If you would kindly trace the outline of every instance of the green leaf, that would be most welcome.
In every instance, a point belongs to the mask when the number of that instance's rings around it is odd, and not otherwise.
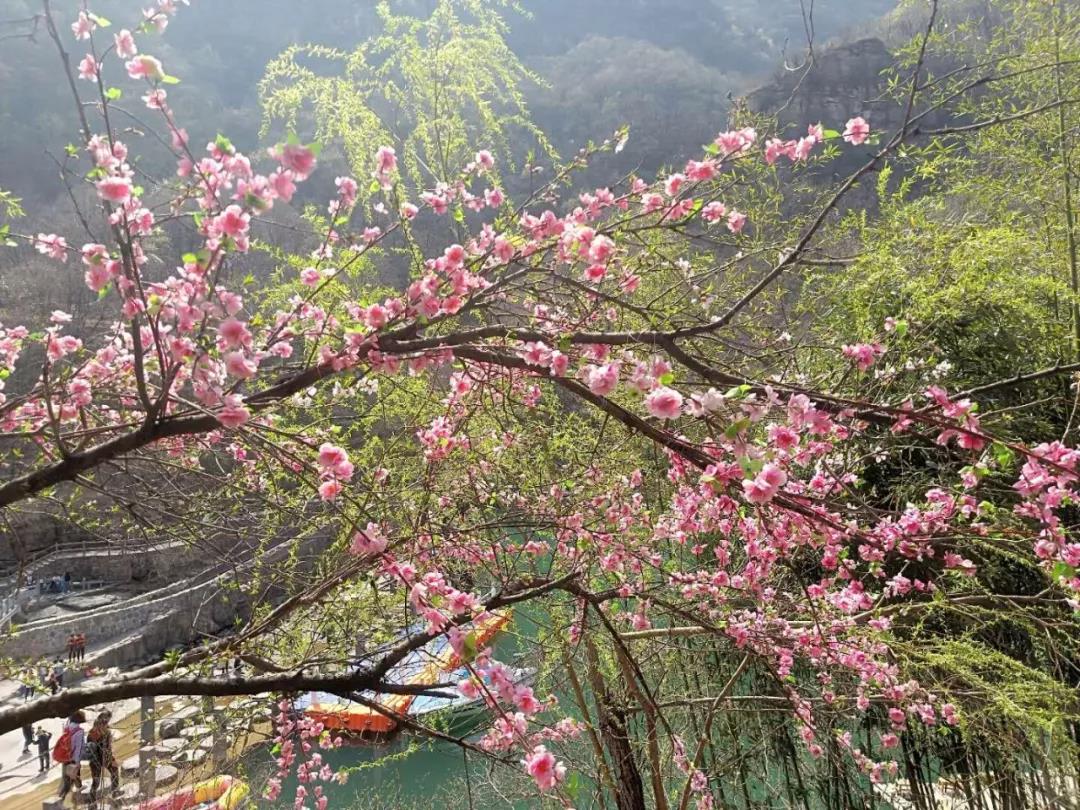
[[[235,149],[230,139],[220,133],[218,133],[215,139],[215,146],[222,151],[231,154],[235,151]]]
[[[373,180],[369,186],[369,193],[373,194],[378,193],[381,187],[381,183],[377,180]]]
[[[462,659],[466,662],[471,663],[475,658],[478,652],[477,645],[477,637],[475,631],[467,634],[463,640],[462,649]]]
[[[674,381],[674,373],[668,372],[661,375],[658,379],[659,383],[664,386],[670,386]]]
[[[841,137],[841,133],[839,131],[832,129],[826,129],[822,132],[825,139],[836,139]]]
[[[1052,576],[1056,579],[1071,579],[1076,576],[1076,569],[1064,562],[1059,561],[1054,566],[1052,570]]]
[[[898,338],[902,338],[906,336],[909,327],[907,321],[903,320],[900,320],[895,323],[894,331]]]
[[[323,148],[322,144],[318,142],[314,142],[310,144],[306,147],[310,150],[315,157],[319,157]]]
[[[175,85],[180,83],[180,79],[174,76],[166,74],[167,75],[162,76],[160,80],[163,84]]]
[[[750,385],[744,384],[730,389],[724,395],[726,399],[730,399],[739,400],[744,398],[751,392],[752,388]]]
[[[747,457],[742,457],[738,459],[739,466],[743,471],[745,478],[752,478],[760,472],[764,465],[764,461],[760,459],[751,459]]]
[[[735,421],[726,428],[724,432],[724,436],[729,439],[736,439],[750,424],[750,420],[747,418],[743,418]]]
[[[78,154],[78,148],[73,144],[68,143],[65,147],[66,154],[70,157],[76,157]]]
[[[1007,467],[1011,466],[1014,460],[1015,456],[1012,450],[1004,444],[998,443],[994,443],[992,450],[993,456],[1000,467]]]
[[[104,95],[107,100],[114,101],[118,100],[123,96],[122,90],[116,87],[110,87],[105,90]]]
[[[88,16],[96,25],[102,28],[106,28],[112,25],[110,20],[102,16],[93,13],[89,13]]]

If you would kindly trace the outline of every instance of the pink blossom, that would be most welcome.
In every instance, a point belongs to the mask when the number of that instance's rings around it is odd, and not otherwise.
[[[373,304],[365,310],[364,321],[367,326],[372,329],[380,329],[386,325],[388,321],[388,312],[386,308],[379,304]]]
[[[296,180],[304,180],[315,169],[316,159],[314,152],[311,148],[298,144],[288,144],[278,150],[275,156],[283,168],[291,172]]]
[[[106,287],[110,282],[112,278],[104,264],[95,264],[90,266],[84,273],[84,280],[88,288],[96,292],[98,292]]]
[[[504,264],[510,261],[514,255],[515,251],[513,243],[504,235],[500,235],[495,238],[493,246],[493,255],[499,262]]]
[[[135,56],[138,51],[135,41],[130,31],[126,29],[122,29],[119,33],[114,36],[114,39],[117,55],[122,58],[128,59]]]
[[[356,532],[353,537],[350,546],[351,553],[358,556],[380,555],[388,546],[388,540],[377,524],[369,522],[364,530]]]
[[[165,75],[162,64],[157,58],[147,55],[139,55],[129,61],[125,64],[129,77],[136,79],[144,78],[148,80],[155,81],[161,80]]]
[[[589,248],[589,260],[596,264],[602,264],[608,261],[615,249],[615,243],[608,237],[601,235],[594,238]]]
[[[861,371],[867,371],[885,351],[884,347],[879,344],[875,343],[873,344],[854,344],[842,346],[842,354],[846,357],[856,362],[857,367]]]
[[[268,178],[270,186],[277,198],[287,203],[291,200],[296,191],[295,178],[292,172],[287,170],[272,172]]]
[[[664,386],[660,386],[651,391],[645,399],[645,404],[648,411],[654,417],[668,420],[677,418],[681,413],[684,399],[681,394],[674,390]]]
[[[566,768],[561,762],[557,762],[553,754],[542,745],[537,745],[531,753],[527,755],[523,761],[526,771],[535,781],[540,790],[544,792],[550,791],[565,778]]]
[[[246,324],[234,318],[230,318],[220,323],[218,327],[219,344],[226,348],[237,348],[250,347],[252,340],[251,334]]]
[[[132,183],[127,177],[111,176],[98,181],[96,185],[99,197],[110,202],[117,203],[122,203],[127,201],[131,197],[132,191]]]
[[[668,196],[673,197],[678,195],[683,185],[686,181],[687,177],[679,172],[668,177],[665,181],[665,192]]]
[[[96,80],[100,70],[100,66],[91,54],[87,54],[80,62],[78,68],[79,74],[79,78],[85,80],[92,81]]]
[[[843,139],[847,142],[853,145],[860,145],[868,139],[870,132],[869,124],[861,117],[856,117],[849,120],[846,125],[843,135]]]
[[[321,483],[318,489],[319,494],[322,500],[327,501],[332,501],[336,499],[339,494],[343,491],[343,485],[336,479],[331,479]]]
[[[756,131],[752,128],[747,127],[740,130],[720,133],[715,140],[715,144],[720,150],[722,155],[726,156],[746,151],[753,145],[757,137]]]
[[[496,163],[491,152],[487,150],[481,150],[476,154],[475,159],[476,164],[484,171],[492,169]]]
[[[569,364],[569,357],[561,352],[557,351],[553,351],[550,360],[550,375],[554,377],[561,377],[566,375]]]
[[[587,372],[586,382],[591,392],[599,396],[607,396],[613,392],[617,386],[619,379],[619,363],[612,363],[601,366],[590,366]]]
[[[240,427],[248,421],[250,417],[250,412],[243,406],[241,398],[235,395],[227,395],[224,406],[217,414],[218,421],[225,427],[229,429],[236,429]]]
[[[48,234],[40,233],[35,237],[34,244],[38,252],[51,258],[63,262],[67,262],[67,250],[68,246],[64,237],[53,234]]]
[[[754,479],[743,481],[744,494],[750,502],[757,504],[763,504],[772,500],[778,491],[787,481],[787,475],[785,471],[775,464],[770,463],[765,465]]]
[[[347,451],[342,448],[329,443],[324,443],[319,447],[318,464],[324,473],[328,473],[347,478],[352,476],[353,466],[349,460]]]
[[[228,353],[225,358],[225,365],[227,372],[231,375],[240,379],[249,379],[257,373],[258,365],[255,360],[247,357],[240,351]]]
[[[715,201],[706,205],[702,211],[702,218],[707,222],[714,223],[724,218],[727,213],[726,206],[721,202]]]
[[[691,180],[695,182],[707,181],[715,178],[718,172],[717,164],[715,160],[710,159],[701,162],[695,161],[689,161],[685,170],[686,176]]]
[[[214,229],[217,234],[234,238],[245,235],[249,230],[250,216],[238,205],[230,205],[214,219]]]
[[[732,233],[738,234],[743,230],[747,221],[747,216],[744,214],[736,210],[732,210],[728,215],[727,222],[727,226]]]
[[[380,146],[375,155],[376,161],[376,166],[375,177],[384,189],[389,189],[392,183],[391,177],[397,168],[397,160],[395,148],[388,146]]]
[[[72,32],[77,40],[85,40],[89,39],[92,31],[96,29],[96,24],[88,15],[85,11],[80,11],[77,18],[76,22],[71,25]]]
[[[342,204],[346,207],[350,207],[354,205],[357,199],[358,191],[358,185],[356,180],[350,177],[338,177],[335,181]]]

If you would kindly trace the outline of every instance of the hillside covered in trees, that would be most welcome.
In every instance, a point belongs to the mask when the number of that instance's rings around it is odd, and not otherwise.
[[[1080,750],[1080,258],[1077,245],[1080,5],[1066,0],[942,0],[854,3],[441,0],[375,3],[206,3],[18,0],[0,62],[6,159],[0,168],[0,519],[18,597],[35,534],[77,534],[124,555],[165,540],[208,566],[195,580],[233,607],[227,620],[209,609],[180,630],[186,646],[53,694],[0,706],[0,731],[132,698],[200,701],[201,720],[235,743],[213,759],[263,807],[659,808],[1077,809]],[[17,674],[62,636],[9,615],[0,664]],[[437,782],[409,784],[401,763],[428,762]],[[352,745],[373,735],[390,747]]]

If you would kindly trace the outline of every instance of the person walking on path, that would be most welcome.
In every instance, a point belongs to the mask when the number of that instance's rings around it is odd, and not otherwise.
[[[38,726],[36,733],[36,741],[39,760],[39,773],[46,773],[50,766],[51,762],[49,746],[52,734],[45,731],[44,727]]]
[[[25,702],[33,697],[36,690],[34,684],[34,673],[32,669],[28,668],[24,668],[20,674],[20,680],[22,684],[20,691]]]
[[[62,778],[58,798],[62,804],[68,793],[73,793],[73,806],[77,807],[82,786],[81,773],[81,763],[85,741],[85,733],[81,724],[86,722],[86,717],[83,711],[78,711],[71,715],[63,730],[62,734],[53,750],[53,759],[62,765]]]
[[[97,716],[87,738],[87,747],[92,779],[90,793],[90,808],[96,810],[103,785],[103,773],[108,772],[110,776],[110,790],[113,796],[118,795],[120,776],[112,745],[113,741],[110,726],[111,712],[107,710]]]
[[[22,731],[24,738],[24,747],[21,753],[24,755],[28,753],[30,747],[34,740],[34,730],[32,724],[23,726]]]

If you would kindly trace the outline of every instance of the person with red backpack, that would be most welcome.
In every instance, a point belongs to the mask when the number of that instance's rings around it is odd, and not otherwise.
[[[62,779],[58,797],[61,803],[71,791],[73,796],[73,806],[77,807],[82,786],[81,777],[81,763],[85,741],[85,733],[81,724],[86,722],[86,715],[81,711],[75,711],[64,726],[63,731],[52,752],[53,760],[62,765]]]

